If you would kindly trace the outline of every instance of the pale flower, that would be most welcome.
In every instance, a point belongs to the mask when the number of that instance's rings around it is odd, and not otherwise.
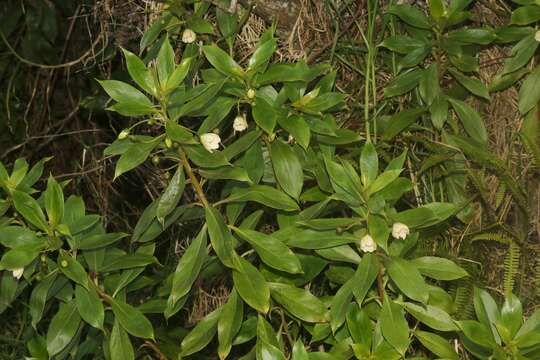
[[[393,224],[392,231],[392,236],[396,239],[404,239],[408,236],[410,232],[409,228],[405,224],[397,222]]]
[[[245,115],[239,115],[237,116],[236,116],[233,123],[233,127],[234,131],[242,132],[248,128],[248,124]]]
[[[377,248],[377,246],[375,242],[371,236],[370,235],[366,235],[361,239],[360,244],[360,249],[365,252],[374,252]]]
[[[184,30],[182,36],[182,42],[187,43],[193,43],[196,39],[196,33],[192,30],[188,28]]]
[[[218,149],[221,141],[221,139],[219,135],[212,133],[206,133],[200,136],[200,141],[204,148],[208,151],[212,153],[213,151]]]
[[[253,89],[251,88],[247,90],[246,95],[248,99],[254,99],[256,95],[256,91]]]
[[[12,274],[16,279],[20,279],[24,272],[24,268],[17,268],[12,270]]]
[[[534,37],[537,42],[540,42],[540,30],[538,30],[535,32],[535,36]]]

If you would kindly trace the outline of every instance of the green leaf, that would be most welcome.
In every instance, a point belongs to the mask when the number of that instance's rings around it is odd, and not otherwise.
[[[299,338],[295,343],[293,347],[291,356],[291,360],[309,360],[309,355],[302,342]]]
[[[213,249],[221,262],[226,266],[231,268],[234,267],[233,263],[234,251],[233,246],[234,240],[222,216],[216,208],[212,207],[207,207],[205,210],[205,215],[208,226],[208,231]]]
[[[379,318],[382,333],[384,337],[400,354],[404,355],[409,346],[409,328],[402,309],[399,305],[395,303],[387,296],[385,296]]]
[[[181,343],[181,356],[187,356],[198,352],[208,345],[208,344],[214,337],[217,330],[218,322],[222,309],[218,308],[206,316],[200,321],[197,324],[184,338]]]
[[[218,354],[221,359],[225,359],[228,355],[232,347],[232,342],[242,325],[243,313],[243,303],[237,292],[233,289],[229,296],[227,303],[223,307],[218,321],[217,328],[219,345],[218,348]]]
[[[490,28],[463,28],[452,32],[448,35],[448,39],[459,42],[467,44],[476,44],[487,45],[496,39],[496,35],[494,30]]]
[[[233,280],[235,289],[247,304],[259,312],[266,314],[270,307],[269,298],[270,300],[270,290],[262,274],[249,262],[242,257],[236,256],[235,261],[236,266],[233,270]]]
[[[406,4],[399,5],[391,5],[387,10],[388,13],[398,16],[404,22],[411,26],[423,29],[431,29],[431,25],[428,18],[420,11],[418,7]]]
[[[270,292],[273,299],[280,304],[289,312],[296,317],[307,322],[327,322],[328,320],[327,308],[322,301],[307,290],[284,284],[278,283],[269,283]]]
[[[187,295],[199,274],[207,254],[206,253],[207,238],[206,233],[206,228],[203,228],[191,243],[182,256],[179,261],[173,276],[171,292],[167,302],[167,310],[164,316],[169,317],[171,311],[180,299]]]
[[[360,168],[361,180],[364,186],[369,186],[376,178],[378,174],[378,170],[379,165],[378,160],[378,156],[375,147],[371,142],[367,142],[364,146],[361,153],[360,160]]]
[[[273,330],[270,324],[259,314],[257,324],[257,332],[256,355],[256,359],[267,360],[285,360],[286,358],[282,351],[276,335]]]
[[[293,198],[298,199],[302,189],[304,181],[302,166],[294,150],[288,145],[279,140],[275,140],[271,145],[270,150],[270,154],[275,175],[278,182],[282,189]]]
[[[489,349],[495,346],[495,343],[488,328],[483,324],[476,321],[470,320],[464,320],[457,322],[464,335],[467,338],[471,341],[481,346],[485,347]]]
[[[254,52],[250,58],[248,62],[248,71],[252,71],[257,70],[262,67],[266,66],[271,57],[275,51],[277,47],[277,43],[275,39],[272,38],[263,42],[261,41],[257,46]]]
[[[506,60],[504,64],[503,70],[503,74],[508,74],[513,72],[521,68],[526,65],[535,53],[540,43],[535,40],[534,32],[524,37],[512,48],[510,55],[511,57]]]
[[[431,116],[431,120],[433,124],[437,129],[441,130],[446,122],[448,114],[448,102],[446,98],[443,94],[439,94],[438,96],[434,98],[433,102],[429,108]]]
[[[45,247],[45,243],[39,244],[26,245],[13,249],[4,252],[0,261],[0,270],[13,270],[25,267],[33,261]]]
[[[489,92],[487,88],[481,81],[477,79],[472,77],[466,76],[457,70],[452,68],[447,69],[457,81],[464,87],[473,94],[483,98],[490,101],[490,97]]]
[[[73,281],[88,289],[89,286],[88,281],[88,276],[83,266],[73,257],[63,250],[60,250],[59,255],[57,261],[58,266],[64,275]]]
[[[95,328],[102,329],[104,320],[104,307],[96,291],[93,287],[85,288],[79,285],[75,285],[75,304],[80,315],[83,320]]]
[[[64,215],[64,197],[62,188],[55,179],[50,175],[47,182],[47,189],[43,192],[45,208],[51,225],[54,226],[58,225],[62,219]]]
[[[302,273],[302,268],[300,262],[294,253],[284,244],[279,240],[269,235],[259,232],[253,230],[234,228],[234,230],[240,237],[246,241],[255,249],[257,253],[266,264],[278,270],[294,274]]]
[[[259,127],[260,126],[267,134],[272,134],[277,121],[277,112],[275,108],[264,99],[262,97],[256,96],[255,102],[252,106],[252,114],[253,118]]]
[[[214,151],[211,153],[207,150],[201,145],[187,145],[182,147],[186,152],[190,160],[194,162],[198,166],[205,168],[216,168],[224,166],[231,166],[230,162],[226,158],[224,153],[219,151]]]
[[[387,127],[383,130],[382,138],[387,141],[398,135],[400,133],[410,127],[425,110],[423,109],[417,108],[415,109],[408,109],[400,112],[394,115],[389,119],[389,123]]]
[[[182,167],[178,166],[175,173],[164,192],[161,196],[158,202],[157,209],[157,217],[160,222],[164,224],[165,217],[171,213],[175,209],[183,194],[185,185],[185,176]]]
[[[394,257],[389,260],[387,266],[386,264],[387,271],[390,277],[401,291],[408,297],[419,302],[426,303],[429,295],[427,285],[419,272],[414,265],[414,264],[407,260],[400,258]]]
[[[297,203],[281,191],[266,185],[255,185],[245,188],[236,188],[229,197],[221,201],[221,203],[238,202],[254,201],[275,209],[290,211],[295,211],[299,209]]]
[[[29,303],[29,312],[32,319],[31,323],[34,328],[36,328],[36,326],[41,319],[45,306],[46,302],[48,298],[49,291],[57,277],[57,272],[46,275],[39,283],[37,283],[34,287],[31,293]]]
[[[28,222],[40,229],[46,231],[48,227],[44,214],[36,200],[26,193],[16,190],[12,191],[12,197],[13,203],[17,212],[21,214]]]
[[[208,61],[219,71],[227,75],[232,75],[237,76],[241,78],[245,76],[243,69],[224,51],[215,45],[203,45],[203,51]]]
[[[537,105],[540,98],[540,66],[537,66],[525,79],[520,89],[519,94],[519,100],[518,104],[519,110],[521,114],[525,114],[531,110]]]
[[[110,336],[109,349],[111,360],[134,360],[135,356],[132,344],[126,331],[125,331],[117,320],[115,320]]]
[[[81,319],[74,302],[70,302],[61,305],[58,311],[51,320],[48,328],[46,340],[47,344],[47,351],[50,357],[54,356],[63,350],[69,343],[75,335],[79,326]]]
[[[135,168],[144,162],[148,157],[152,151],[157,145],[161,138],[158,137],[150,141],[144,142],[134,143],[130,145],[127,151],[122,154],[116,164],[114,179],[118,178],[121,175]]]
[[[423,71],[419,69],[415,69],[401,74],[396,77],[385,87],[384,92],[385,97],[392,97],[402,95],[410,91],[418,85],[421,77],[422,77]]]
[[[371,321],[366,311],[360,308],[360,306],[351,306],[350,311],[346,314],[347,327],[351,336],[355,343],[363,345],[367,348],[371,347],[373,331]]]
[[[520,25],[527,25],[536,22],[540,19],[540,6],[536,5],[529,5],[525,6],[519,7],[511,13],[511,24]]]
[[[161,89],[165,89],[167,83],[170,76],[173,72],[175,68],[175,57],[174,52],[170,43],[168,36],[166,36],[162,43],[156,59],[156,65],[157,73]]]
[[[475,287],[474,290],[473,302],[476,315],[477,318],[486,328],[491,330],[491,337],[497,340],[501,339],[494,324],[500,320],[500,315],[498,307],[496,303],[489,293],[484,290]]]
[[[334,334],[338,328],[345,322],[348,309],[352,299],[353,295],[352,289],[355,284],[355,279],[351,278],[341,286],[333,297],[330,306],[330,310],[329,314],[331,329]]]
[[[280,116],[277,120],[280,126],[294,137],[295,140],[302,148],[307,149],[309,145],[311,136],[311,131],[309,125],[303,117],[296,115],[291,115],[287,117]]]
[[[482,119],[476,110],[466,103],[462,101],[451,98],[448,98],[448,100],[457,114],[461,121],[466,132],[476,141],[485,144],[487,141],[487,132],[484,124]]]
[[[151,101],[141,92],[134,87],[126,83],[120,81],[114,80],[103,80],[98,82],[102,86],[109,96],[120,104],[131,105],[137,106],[138,109],[145,110],[142,114],[149,113],[153,111],[153,105]]]
[[[436,97],[440,96],[441,92],[439,81],[439,71],[437,63],[432,63],[425,69],[423,71],[419,84],[419,91],[422,98],[428,106],[432,105]]]
[[[154,334],[152,325],[148,319],[138,310],[132,306],[118,299],[111,299],[111,304],[112,310],[116,318],[124,329],[129,333],[134,336],[142,338],[147,338],[154,339]]]
[[[509,330],[511,338],[513,338],[521,327],[523,320],[523,312],[522,305],[519,299],[514,294],[510,293],[505,296],[505,300],[502,306],[501,311],[501,324]]]
[[[434,20],[439,21],[445,14],[445,10],[446,12],[445,6],[442,0],[428,0],[429,7],[431,16]]]
[[[165,86],[165,91],[170,92],[174,90],[179,87],[186,77],[189,71],[191,63],[191,58],[185,58],[181,62],[175,69],[169,77]]]
[[[454,280],[468,276],[468,273],[462,268],[449,259],[430,256],[424,256],[412,260],[412,262],[419,271],[424,275],[437,280]]]
[[[153,79],[150,73],[143,62],[139,57],[127,50],[122,48],[123,53],[126,61],[128,72],[132,79],[142,88],[146,91],[151,94],[156,94],[156,87]]]
[[[118,241],[123,238],[124,238],[129,234],[123,233],[110,233],[106,234],[97,234],[93,235],[85,236],[81,239],[78,245],[78,249],[85,250],[91,250],[105,247],[110,245]]]
[[[335,230],[321,231],[311,229],[307,229],[296,226],[290,226],[288,227],[273,233],[273,236],[279,239],[285,243],[290,247],[294,247],[304,249],[317,249],[330,248],[350,243],[354,243],[357,239],[356,237],[348,233],[337,234]]]
[[[443,310],[437,307],[430,305],[422,306],[411,303],[406,302],[401,304],[404,308],[404,309],[418,320],[428,326],[436,330],[443,331],[457,331],[458,329],[450,315]]]
[[[415,333],[416,338],[421,342],[423,346],[439,357],[442,358],[452,360],[459,360],[459,357],[452,347],[446,339],[440,336],[430,332],[417,330]]]

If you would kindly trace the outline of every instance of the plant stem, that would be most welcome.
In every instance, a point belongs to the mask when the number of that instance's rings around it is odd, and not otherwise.
[[[197,194],[202,203],[204,207],[208,208],[210,205],[203,191],[200,183],[195,176],[183,149],[179,151],[180,158],[182,162],[184,168],[190,179],[193,188]]]

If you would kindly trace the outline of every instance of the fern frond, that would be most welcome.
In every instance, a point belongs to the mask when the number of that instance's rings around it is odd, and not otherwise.
[[[512,242],[512,240],[504,234],[499,232],[495,233],[489,232],[485,232],[475,235],[471,240],[471,242],[480,241],[480,240],[487,241],[495,241],[504,244],[508,244]]]
[[[503,285],[505,293],[513,292],[516,276],[518,272],[519,268],[521,252],[519,246],[516,242],[512,241],[510,244],[509,248],[504,260],[504,280]]]
[[[497,190],[495,201],[495,209],[497,209],[499,208],[507,193],[507,190],[506,183],[502,182],[499,186]]]

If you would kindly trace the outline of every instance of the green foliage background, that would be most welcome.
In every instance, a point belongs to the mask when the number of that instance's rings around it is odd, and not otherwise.
[[[0,76],[2,85],[0,236],[1,252],[0,312],[7,325],[0,338],[2,358],[65,359],[201,358],[268,359],[408,359],[453,358],[535,359],[540,357],[540,313],[537,309],[540,272],[538,258],[538,166],[540,158],[536,53],[540,38],[535,27],[540,17],[540,7],[533,2],[489,4],[460,0],[412,4],[369,1],[363,4],[325,2],[318,5],[336,16],[333,37],[305,58],[289,63],[279,59],[283,42],[271,23],[247,51],[238,45],[255,9],[249,5],[233,8],[228,1],[143,3],[151,19],[134,4],[5,1],[2,5]],[[500,115],[513,121],[501,126]]]

